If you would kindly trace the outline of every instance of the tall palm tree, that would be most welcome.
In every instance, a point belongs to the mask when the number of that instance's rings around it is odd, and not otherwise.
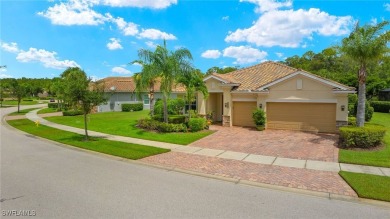
[[[208,91],[206,86],[203,80],[203,74],[198,70],[194,70],[189,72],[184,72],[178,79],[178,83],[180,83],[185,86],[186,90],[186,102],[187,102],[189,106],[188,110],[190,110],[190,104],[194,101],[195,97],[195,93],[198,91],[202,93],[206,99],[208,96]],[[191,114],[189,111],[188,114],[189,118],[191,118]]]
[[[166,41],[164,40],[163,46],[158,45],[154,52],[149,51],[143,49],[139,50],[138,55],[142,62],[152,66],[151,67],[159,74],[157,74],[161,84],[160,89],[163,94],[164,122],[168,123],[168,117],[167,100],[169,97],[173,86],[176,80],[180,75],[190,71],[193,69],[191,64],[192,56],[189,50],[184,48],[179,49],[174,51],[169,51],[166,46]]]
[[[390,41],[390,32],[386,31],[382,32],[384,27],[390,23],[388,21],[384,21],[380,23],[375,25],[367,25],[360,27],[358,22],[355,27],[355,28],[347,38],[343,39],[342,44],[341,51],[354,60],[359,64],[358,79],[359,84],[358,93],[357,122],[357,126],[361,127],[364,126],[365,116],[366,87],[367,69],[367,65],[371,62],[375,61],[384,56],[388,51],[387,43]]]
[[[159,71],[158,70],[154,65],[150,64],[146,64],[139,60],[138,61],[134,61],[133,63],[137,63],[142,65],[142,70],[140,73],[136,73],[134,76],[136,87],[135,89],[137,94],[139,98],[141,98],[141,94],[146,90],[148,90],[148,94],[150,103],[150,115],[153,116],[154,114],[154,106],[155,102],[154,100],[155,86],[156,80],[159,75]]]

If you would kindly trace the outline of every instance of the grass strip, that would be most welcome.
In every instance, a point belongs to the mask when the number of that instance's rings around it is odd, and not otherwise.
[[[171,151],[169,149],[165,149],[134,144],[121,142],[117,141],[112,141],[101,138],[93,138],[89,141],[83,141],[84,135],[77,134],[70,132],[57,129],[53,128],[43,125],[36,126],[35,123],[27,119],[23,119],[19,120],[12,120],[7,122],[14,127],[30,134],[62,143],[85,149],[103,153],[116,156],[125,158],[135,160],[154,155],[163,153]]]
[[[31,111],[38,109],[40,108],[31,108],[29,109],[24,109],[19,111],[21,112],[14,112],[7,115],[11,116],[20,115],[24,115]]]
[[[51,113],[58,112],[56,108],[45,108],[40,110],[36,113],[38,114],[42,114]]]
[[[355,190],[359,197],[378,200],[390,202],[390,177],[374,175],[368,174],[356,173],[341,171],[340,170],[339,175]]]

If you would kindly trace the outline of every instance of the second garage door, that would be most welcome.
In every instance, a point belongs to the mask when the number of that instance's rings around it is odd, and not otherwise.
[[[254,122],[252,118],[252,114],[254,110],[255,110],[257,106],[256,102],[235,102],[237,101],[233,102],[233,118],[232,118],[234,127],[235,126],[244,126],[253,127],[255,126]]]
[[[336,130],[336,103],[267,103],[267,129],[285,129],[289,130],[310,131],[327,132],[334,133]]]

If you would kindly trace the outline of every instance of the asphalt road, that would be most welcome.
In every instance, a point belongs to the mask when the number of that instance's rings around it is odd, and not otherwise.
[[[3,215],[14,209],[14,214],[23,211],[40,218],[356,218],[390,218],[390,209],[359,203],[335,200],[249,186],[184,174],[121,161],[110,158],[65,147],[43,140],[38,139],[6,126],[2,121],[1,130],[1,214],[3,218],[9,218]],[[2,109],[2,115],[12,109]]]

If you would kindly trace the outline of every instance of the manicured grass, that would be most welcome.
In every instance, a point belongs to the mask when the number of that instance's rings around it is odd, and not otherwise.
[[[359,197],[379,200],[386,201],[390,202],[390,177],[373,175],[369,174],[356,173],[341,171],[339,173],[346,182],[355,190]]]
[[[17,111],[9,114],[10,116],[21,115],[25,115],[27,113],[36,109],[40,109],[38,108],[31,108],[29,109],[24,109],[19,111],[19,114]]]
[[[58,112],[56,108],[45,108],[40,110],[36,113],[38,114],[42,114],[51,113]]]
[[[365,165],[376,166],[386,167],[390,167],[390,113],[381,113],[375,112],[370,123],[375,124],[379,124],[385,126],[387,130],[386,134],[384,138],[384,148],[380,150],[374,151],[363,151],[351,150],[339,149],[339,162]]]
[[[17,106],[18,104],[17,100],[5,100],[1,103],[4,105],[8,105]],[[20,104],[21,105],[33,105],[38,104],[38,101],[35,100],[31,101],[24,101],[22,100]]]
[[[36,126],[34,122],[26,119],[19,120],[12,120],[7,122],[14,127],[23,131],[31,134],[37,136],[55,141],[66,144],[85,149],[121,157],[135,160],[150,156],[167,152],[171,150],[134,144],[120,142],[116,141],[112,141],[100,138],[94,138],[89,141],[83,141],[84,137],[85,136],[57,129],[42,125]]]
[[[161,133],[151,132],[140,129],[136,127],[136,121],[139,119],[144,118],[148,116],[149,111],[143,110],[145,111],[127,112],[110,112],[91,114],[89,120],[88,126],[90,130],[116,135],[131,137],[150,140],[186,145],[204,137],[212,133],[212,131],[205,130],[200,132],[190,133]],[[74,127],[83,128],[83,116],[75,116],[73,117],[50,117],[45,119],[53,122]]]

